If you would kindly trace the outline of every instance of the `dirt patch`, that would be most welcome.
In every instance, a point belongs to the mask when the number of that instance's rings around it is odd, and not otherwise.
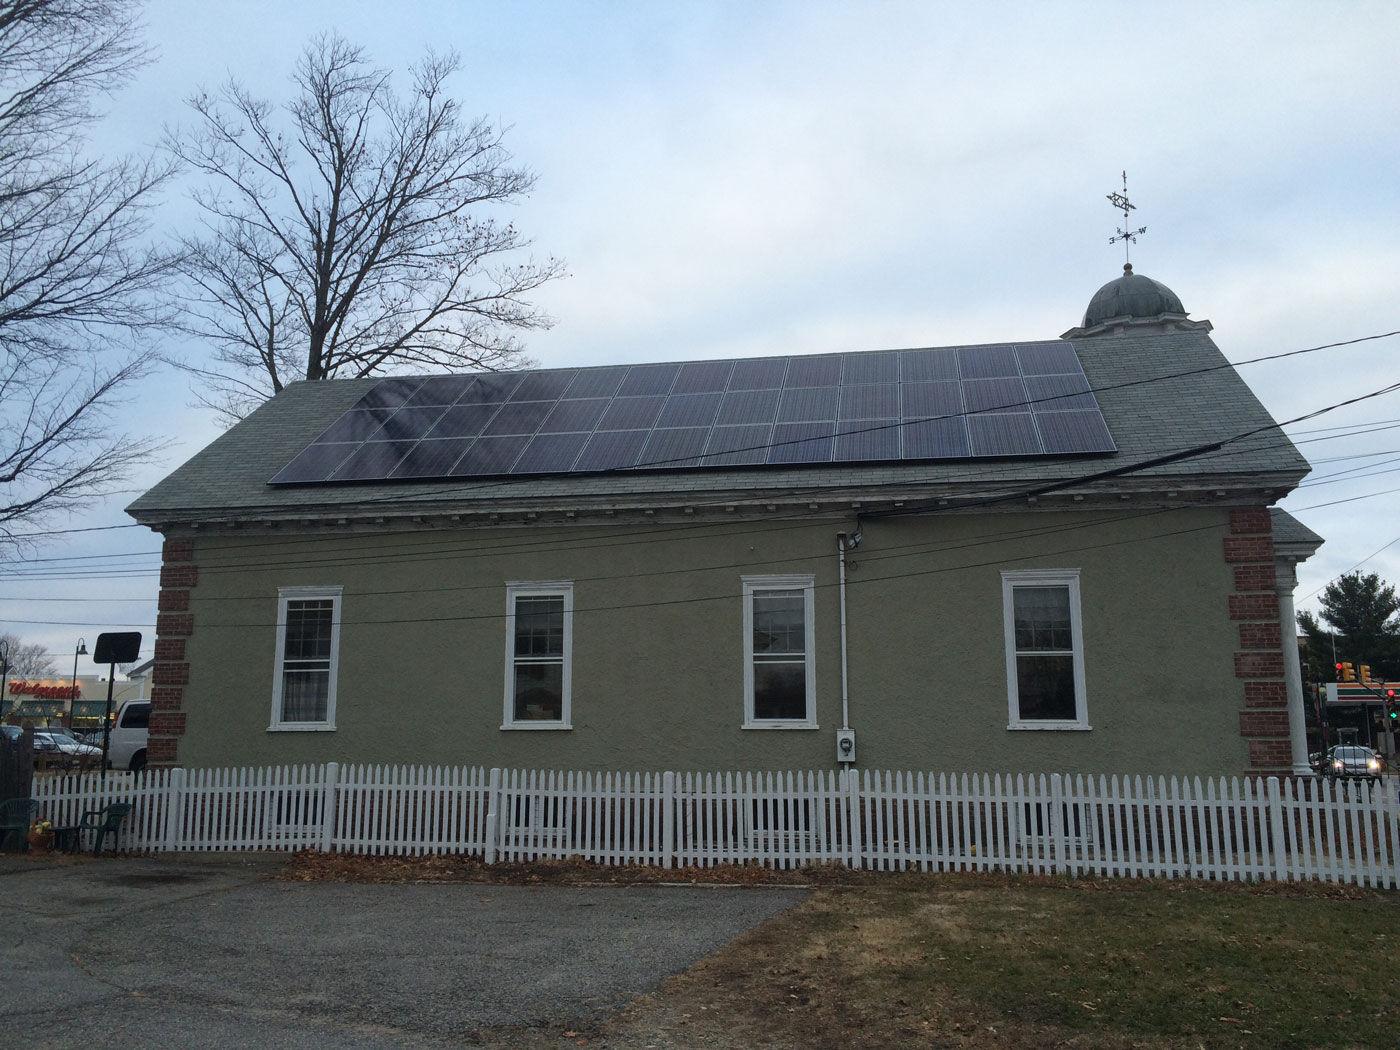
[[[287,855],[286,861],[272,877],[284,880],[390,884],[451,882],[583,885],[685,884],[800,886],[831,889],[852,888],[912,889],[938,887],[944,894],[929,907],[948,910],[956,906],[949,894],[1001,888],[1072,887],[1078,892],[1119,894],[1137,888],[1150,888],[1153,892],[1318,898],[1341,900],[1400,900],[1394,892],[1348,885],[1317,882],[1295,883],[1204,882],[1006,874],[995,872],[862,871],[831,863],[778,870],[750,864],[668,868],[644,865],[603,865],[576,858],[486,864],[478,857],[460,855],[383,856],[305,851]],[[1001,903],[1011,911],[1028,905],[1009,897]]]
[[[288,881],[325,881],[358,883],[445,882],[581,885],[691,884],[808,886],[813,885],[840,885],[859,875],[839,866],[816,866],[780,871],[754,866],[732,866],[672,868],[641,865],[599,865],[577,858],[516,863],[500,861],[487,866],[480,858],[465,855],[375,856],[307,851],[292,855],[276,877]]]

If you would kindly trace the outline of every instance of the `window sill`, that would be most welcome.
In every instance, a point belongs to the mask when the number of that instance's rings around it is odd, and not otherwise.
[[[820,725],[813,723],[805,722],[775,721],[748,721],[743,723],[741,728],[745,730],[820,730]]]
[[[1011,723],[1006,727],[1008,731],[1056,731],[1085,732],[1092,731],[1092,725],[1077,723],[1067,723],[1048,722],[1044,723]]]
[[[517,723],[504,723],[499,727],[503,731],[568,731],[573,729],[571,723],[557,722],[521,722]]]
[[[336,728],[335,724],[319,723],[284,723],[268,725],[267,732],[334,732]]]

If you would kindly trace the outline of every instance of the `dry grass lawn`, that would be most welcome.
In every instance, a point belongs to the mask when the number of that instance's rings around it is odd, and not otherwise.
[[[1400,1003],[1391,955],[1400,930],[1400,898],[1383,894],[1296,892],[1241,887],[944,877],[818,891],[803,905],[771,921],[677,977],[593,1036],[615,1045],[831,1047],[949,1046],[953,1047],[1136,1046],[1223,1047],[1392,1047],[1400,1044]]]

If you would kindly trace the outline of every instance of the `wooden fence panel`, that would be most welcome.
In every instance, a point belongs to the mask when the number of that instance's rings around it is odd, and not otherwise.
[[[32,790],[43,815],[64,827],[113,801],[133,805],[113,845],[128,851],[280,850],[319,849],[379,855],[461,853],[514,861],[578,856],[597,863],[699,866],[752,863],[785,870],[829,862],[882,871],[992,871],[1232,881],[1315,880],[1400,888],[1400,805],[1392,784],[1310,778],[1260,779],[855,771],[640,773],[329,764],[320,765],[36,776]]]

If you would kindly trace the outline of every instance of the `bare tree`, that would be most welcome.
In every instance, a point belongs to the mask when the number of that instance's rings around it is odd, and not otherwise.
[[[8,662],[8,673],[11,678],[42,677],[54,675],[57,671],[57,667],[53,659],[47,652],[44,645],[39,643],[26,643],[15,634],[0,634],[0,662]]]
[[[236,81],[190,99],[196,125],[167,134],[170,151],[206,179],[195,198],[206,214],[207,234],[186,243],[193,332],[214,343],[210,365],[186,363],[206,385],[205,402],[236,419],[293,380],[365,376],[394,369],[491,370],[522,363],[519,332],[548,326],[549,320],[526,300],[531,293],[562,272],[559,261],[520,258],[530,242],[498,213],[533,189],[534,174],[514,164],[503,144],[504,129],[483,118],[467,119],[444,85],[460,66],[457,56],[429,54],[410,70],[411,87],[405,96],[393,91],[390,72],[372,66],[363,50],[334,35],[313,39],[296,66],[292,101],[280,107],[255,97]]]
[[[148,243],[149,212],[172,169],[169,162],[126,158],[100,161],[85,155],[85,135],[99,115],[95,103],[124,84],[149,56],[140,41],[135,0],[0,0],[0,350],[0,548],[15,544],[15,525],[31,524],[102,495],[156,449],[155,443],[113,431],[110,412],[154,362],[145,338],[170,322],[158,294],[172,271],[174,256]]]

